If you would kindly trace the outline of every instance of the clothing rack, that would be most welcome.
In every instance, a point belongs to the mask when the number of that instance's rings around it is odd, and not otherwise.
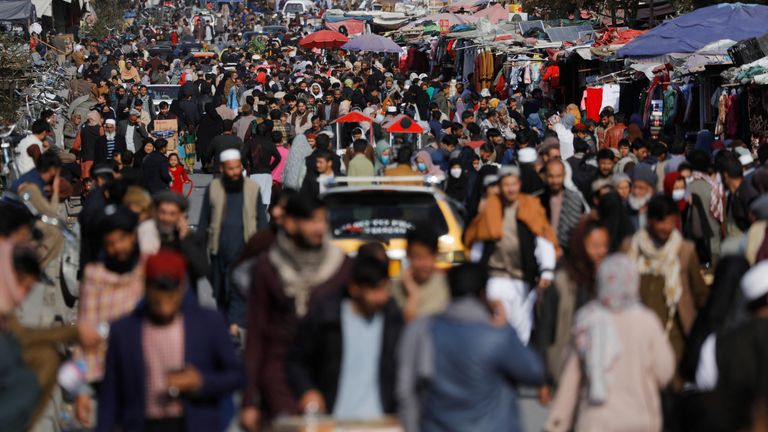
[[[610,84],[619,83],[630,80],[630,76],[620,76],[623,74],[628,74],[632,72],[627,70],[622,70],[620,71],[614,72],[597,78],[594,82],[588,83],[588,87],[594,87],[605,84]]]

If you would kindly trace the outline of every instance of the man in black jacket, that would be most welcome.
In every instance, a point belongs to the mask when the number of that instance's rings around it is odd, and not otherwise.
[[[325,133],[319,133],[315,139],[315,150],[305,159],[307,171],[308,174],[316,171],[316,163],[317,155],[321,152],[331,152],[333,165],[334,176],[341,177],[341,160],[340,158],[331,147],[331,138]]]
[[[105,135],[99,136],[96,142],[94,162],[97,163],[105,162],[113,160],[116,154],[121,154],[127,150],[125,139],[116,132],[116,123],[114,119],[106,119],[104,125]]]
[[[168,190],[171,182],[172,178],[168,170],[168,158],[164,155],[168,142],[164,139],[159,139],[154,142],[155,151],[144,158],[142,165],[143,176],[150,194],[154,194]]]
[[[149,137],[146,126],[140,122],[140,112],[136,110],[131,110],[125,120],[118,121],[117,126],[117,135],[123,138],[126,144],[126,149],[136,152],[141,148],[143,140]]]
[[[395,395],[396,348],[403,325],[401,312],[390,295],[390,286],[387,261],[359,254],[355,261],[352,278],[345,296],[332,296],[324,298],[314,305],[298,330],[296,342],[289,358],[287,369],[288,379],[302,410],[325,412],[337,419],[374,419],[396,412]]]
[[[197,293],[197,281],[201,278],[207,276],[209,271],[208,258],[204,242],[204,238],[191,229],[186,213],[188,208],[188,201],[183,195],[170,191],[165,191],[154,196],[155,212],[154,218],[147,223],[152,227],[143,230],[143,235],[139,235],[139,246],[142,253],[148,255],[152,255],[163,249],[170,249],[180,252],[189,264],[187,270],[188,281],[193,292]]]

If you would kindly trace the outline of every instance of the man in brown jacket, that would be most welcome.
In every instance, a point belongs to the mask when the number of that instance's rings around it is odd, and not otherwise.
[[[401,146],[397,151],[397,164],[393,167],[386,168],[384,172],[384,177],[408,177],[419,176],[419,173],[412,169],[411,164],[411,160],[413,153],[410,147],[406,146]],[[421,185],[421,182],[410,182],[406,181],[404,182],[393,182],[388,184],[399,185]]]
[[[295,395],[289,387],[285,367],[288,356],[294,346],[298,325],[318,301],[329,295],[340,294],[348,282],[351,271],[351,262],[341,250],[329,241],[327,211],[317,198],[296,194],[288,198],[282,225],[272,246],[256,260],[251,270],[252,277],[248,301],[247,327],[245,350],[246,378],[240,420],[242,427],[249,432],[256,432],[263,418],[268,421],[282,415],[298,414],[300,406],[307,406],[308,400],[297,400],[303,395]]]
[[[642,302],[657,314],[664,325],[678,364],[682,356],[686,337],[690,332],[698,311],[705,304],[708,294],[708,289],[702,277],[698,258],[693,243],[684,239],[676,227],[679,216],[678,206],[669,197],[658,195],[648,203],[647,227],[638,231],[631,240],[630,255],[634,259],[641,277],[640,284],[640,294]],[[672,384],[673,390],[682,390],[682,379],[677,375]]]
[[[485,206],[467,229],[464,236],[465,246],[471,250],[471,259],[488,265],[490,274],[487,297],[503,306],[507,319],[524,344],[528,343],[533,324],[531,318],[536,295],[550,285],[556,261],[557,241],[544,210],[538,198],[521,192],[520,170],[516,167],[505,167],[499,172],[500,182],[500,194],[489,196]]]

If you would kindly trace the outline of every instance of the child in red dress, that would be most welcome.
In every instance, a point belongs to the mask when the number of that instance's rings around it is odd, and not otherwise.
[[[190,179],[185,168],[180,163],[178,154],[174,153],[169,155],[169,164],[168,169],[173,181],[170,186],[170,189],[175,192],[184,195],[184,184],[191,183]]]

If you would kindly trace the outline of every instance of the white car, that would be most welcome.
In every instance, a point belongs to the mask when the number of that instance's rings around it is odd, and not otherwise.
[[[149,94],[153,102],[155,112],[160,112],[159,104],[164,101],[171,105],[174,100],[178,100],[181,87],[180,85],[164,84],[152,84],[147,86]]]
[[[298,15],[308,15],[316,13],[316,7],[314,3],[310,1],[302,0],[288,0],[283,6],[282,10],[282,14],[290,19]]]

